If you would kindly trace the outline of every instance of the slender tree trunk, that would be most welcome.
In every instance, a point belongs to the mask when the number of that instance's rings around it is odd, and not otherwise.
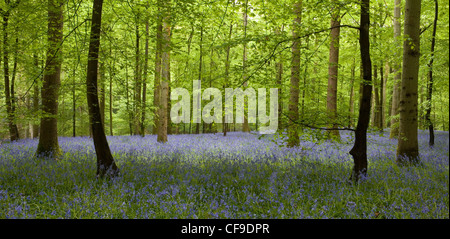
[[[433,65],[435,48],[437,20],[438,20],[438,1],[434,0],[435,4],[435,15],[433,23],[433,28],[431,46],[431,58],[429,63],[428,64],[428,71],[427,100],[427,105],[425,118],[429,131],[429,146],[432,147],[434,146],[434,131],[433,124],[430,117],[431,115],[431,104],[432,100],[433,84]]]
[[[353,147],[350,152],[354,160],[354,164],[350,179],[352,182],[358,182],[362,177],[367,176],[367,130],[369,125],[372,93],[372,66],[370,56],[370,42],[369,34],[370,18],[369,11],[370,0],[362,0],[361,5],[360,30],[360,39],[359,37],[361,59],[362,63],[363,78],[363,82],[361,102],[359,108],[359,114],[357,126],[355,132],[355,142]]]
[[[203,22],[200,31],[200,43],[199,64],[199,74],[198,79],[200,82],[201,84],[202,78],[202,71],[203,59],[202,57],[203,53]],[[195,134],[199,134],[200,132],[200,124],[202,123],[196,123],[196,127]],[[201,101],[201,97],[196,99],[197,101]],[[200,102],[195,103],[198,105],[200,105]],[[203,122],[202,120],[201,122]]]
[[[391,126],[390,133],[390,138],[397,138],[399,133],[398,128],[398,113],[400,92],[401,90],[400,85],[402,76],[400,71],[401,67],[401,63],[398,63],[395,59],[393,67],[394,79],[394,84],[392,98],[391,117],[390,128]],[[401,35],[401,26],[400,22],[401,16],[401,0],[395,0],[394,15],[393,21],[394,31],[394,41],[398,43],[402,42]],[[400,50],[395,49],[398,54],[402,54]],[[395,45],[400,45],[399,43]]]
[[[8,34],[8,24],[10,12],[11,8],[5,11],[2,8],[1,13],[3,16],[3,44],[4,76],[5,98],[6,103],[7,117],[8,124],[10,136],[10,141],[14,141],[19,139],[19,132],[17,126],[15,122],[15,117],[12,106],[12,100],[10,83],[9,78],[9,61],[8,57],[9,53]]]
[[[139,12],[137,15],[136,23],[136,27],[135,31],[136,35],[135,62],[135,72],[134,79],[135,77],[134,98],[135,98],[134,105],[134,114],[133,118],[134,126],[134,134],[136,135],[140,135],[141,124],[140,119],[141,121],[141,87],[142,85],[141,80],[140,53],[140,42],[139,21]]]
[[[72,88],[72,137],[76,137],[76,90],[75,92],[76,88],[76,69],[75,67],[73,71]]]
[[[351,87],[350,91],[349,106],[348,123],[348,127],[351,128],[353,124],[353,120],[354,106],[354,91],[355,73],[355,58],[353,58],[353,63],[351,67],[351,72],[350,87]]]
[[[164,13],[163,20],[162,41],[163,41],[161,53],[161,74],[159,111],[158,132],[157,141],[163,143],[167,142],[168,118],[168,102],[170,78],[170,45],[171,35],[170,16],[170,12],[169,10],[171,2],[169,1],[163,3],[164,7],[163,11]]]
[[[292,57],[291,72],[290,87],[289,116],[290,120],[289,124],[288,139],[288,147],[294,147],[299,145],[299,136],[298,127],[299,111],[298,107],[299,101],[299,84],[300,62],[300,47],[299,30],[301,22],[302,4],[302,0],[300,0],[294,3],[293,12],[294,10],[295,18],[293,24],[293,34]]]
[[[247,54],[247,48],[246,39],[247,35],[248,15],[247,13],[248,9],[248,0],[245,0],[245,10],[243,14],[244,31],[244,35],[243,56],[243,73],[244,89],[249,86],[248,85],[247,76],[246,72]],[[244,98],[244,121],[242,131],[245,132],[250,132],[250,129],[248,121],[248,111],[249,113],[248,106],[248,98]],[[245,113],[245,108],[247,111],[247,116]]]
[[[63,39],[63,0],[48,0],[48,38],[49,46],[47,56],[46,66],[47,66],[41,91],[43,117],[41,118],[39,143],[37,149],[37,155],[51,157],[55,159],[58,159],[60,152],[58,141],[57,125],[58,103],[58,99],[60,83],[62,56],[60,45]]]
[[[115,74],[113,71],[113,66],[115,62],[113,62],[113,64],[109,66],[109,106],[109,119],[110,135],[113,136],[113,94],[112,85],[113,77]],[[110,44],[110,56],[112,56],[112,48]]]
[[[140,132],[142,137],[146,136],[145,135],[145,128],[146,108],[146,102],[147,86],[148,68],[148,64],[149,34],[149,22],[147,18],[146,22],[145,49],[144,64],[143,69],[142,90],[142,97],[141,116],[142,116],[140,124],[141,124],[141,128]]]
[[[35,118],[38,118],[39,116],[39,93],[40,89],[39,88],[38,80],[37,78],[35,83],[34,81],[33,88],[33,114]],[[33,124],[33,138],[37,138],[39,134],[39,124],[35,121]],[[34,55],[35,64],[36,69],[40,69],[39,68],[38,58],[37,55]]]
[[[99,70],[98,74],[100,85],[99,89],[100,99],[99,105],[100,109],[101,117],[101,121],[104,128],[105,126],[104,122],[105,116],[105,107],[106,95],[105,74],[104,67],[104,63],[100,62],[99,63]]]
[[[157,134],[158,130],[158,125],[159,125],[158,121],[159,117],[159,110],[158,108],[160,104],[159,99],[160,101],[160,92],[161,72],[161,68],[162,34],[162,29],[163,29],[161,16],[158,13],[156,28],[156,41],[155,64],[155,68],[154,91],[154,103],[153,101],[155,108],[154,117],[154,121],[153,134]],[[161,1],[158,1],[158,9],[159,13],[161,10],[161,6],[160,8]]]
[[[91,31],[89,50],[86,85],[87,85],[87,99],[89,111],[89,117],[92,130],[94,145],[97,157],[97,177],[101,178],[105,176],[110,177],[116,176],[119,172],[119,170],[115,163],[108,144],[101,119],[97,87],[98,56],[100,45],[100,38],[101,20],[103,0],[94,0],[93,7]]]
[[[340,31],[340,27],[336,27],[340,25],[339,8],[335,2],[336,5],[332,11],[331,22],[331,36],[329,54],[328,80],[327,97],[327,110],[329,114],[329,118],[331,122],[331,128],[338,128],[337,122],[337,87],[338,75],[339,53],[339,45]],[[339,141],[340,139],[340,135],[338,130],[329,130],[329,138]]]
[[[282,83],[283,77],[283,64],[282,57],[281,55],[275,60],[277,60],[275,64],[276,72],[276,82],[279,88],[279,93],[278,91],[279,97],[283,95],[282,87],[283,81]],[[283,115],[283,107],[282,100],[278,100],[278,115],[279,117],[278,122],[278,126],[279,130],[284,128]],[[281,25],[281,29],[275,28],[275,34],[280,35],[283,28]]]
[[[229,44],[226,49],[226,53],[225,70],[225,77],[223,89],[224,87],[224,92],[225,92],[225,88],[227,88],[229,83],[229,77],[230,59],[230,53],[231,47]],[[229,126],[229,125],[225,120],[225,104],[223,104],[223,127],[224,137],[225,135],[226,137]],[[233,26],[233,22],[231,22],[229,31],[228,40],[230,41],[231,39]],[[224,98],[225,100],[225,95]]]
[[[420,162],[418,144],[418,123],[417,119],[418,115],[418,77],[420,50],[420,24],[421,0],[407,0],[405,6],[405,20],[404,35],[409,37],[404,41],[403,50],[402,79],[399,106],[400,117],[399,120],[399,136],[397,150],[397,163],[400,165],[412,163],[415,164]]]

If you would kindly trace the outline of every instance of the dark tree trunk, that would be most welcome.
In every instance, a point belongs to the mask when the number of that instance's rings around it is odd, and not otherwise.
[[[46,71],[43,84],[41,91],[43,117],[41,118],[39,143],[37,149],[37,155],[41,155],[58,159],[60,152],[58,141],[57,126],[58,100],[60,81],[62,58],[62,54],[59,48],[63,38],[63,0],[52,0],[48,2],[48,15],[49,19],[48,24],[48,37],[49,45],[46,63]]]
[[[94,0],[93,7],[91,31],[89,50],[87,76],[86,84],[87,86],[87,99],[89,110],[89,116],[97,159],[97,177],[103,178],[104,176],[113,177],[118,174],[119,170],[115,163],[110,150],[101,121],[101,117],[99,105],[99,101],[97,87],[98,55],[100,44],[100,38],[101,20],[103,0]]]
[[[148,67],[148,58],[149,38],[149,23],[147,18],[146,22],[145,49],[144,64],[143,69],[142,90],[142,98],[141,115],[141,119],[140,126],[141,128],[140,132],[142,137],[146,136],[145,135],[145,127],[146,109],[146,101],[147,87]]]
[[[358,121],[355,133],[355,142],[353,147],[350,152],[354,160],[354,166],[351,175],[350,180],[357,183],[361,177],[367,176],[367,130],[369,125],[370,117],[372,86],[371,87],[372,79],[372,69],[370,55],[369,27],[370,23],[369,10],[369,4],[370,0],[362,0],[361,5],[360,32],[360,51],[363,70],[363,83],[361,102],[359,108],[359,114]]]
[[[7,118],[10,136],[10,141],[14,141],[19,139],[19,132],[17,126],[15,122],[15,117],[12,106],[12,100],[10,83],[9,76],[9,61],[8,57],[9,53],[8,38],[8,23],[11,9],[14,7],[8,4],[7,8],[10,8],[5,11],[0,7],[0,12],[3,18],[3,49],[4,71],[5,98],[7,114]]]
[[[433,23],[433,29],[431,45],[431,57],[430,61],[428,65],[428,76],[427,97],[427,105],[425,118],[428,126],[429,132],[429,146],[432,147],[434,146],[434,131],[433,124],[430,117],[431,115],[431,104],[432,100],[433,84],[433,63],[434,59],[435,43],[436,31],[438,16],[438,2],[439,1],[435,0],[435,15]]]

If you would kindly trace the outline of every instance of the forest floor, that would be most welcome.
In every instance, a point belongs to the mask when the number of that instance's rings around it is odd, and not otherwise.
[[[348,153],[353,145],[352,133],[341,132],[341,143],[319,142],[303,138],[299,148],[288,148],[280,146],[279,139],[269,136],[231,132],[225,137],[220,133],[195,135],[169,135],[167,144],[156,143],[156,136],[108,136],[110,147],[121,174],[113,179],[95,179],[96,161],[92,140],[88,137],[60,137],[59,142],[64,155],[59,161],[36,159],[34,155],[38,140],[26,139],[0,145],[0,218],[358,218],[449,218],[449,133],[436,131],[435,148],[428,147],[428,133],[421,130],[419,137],[421,166],[411,167],[399,167],[394,163],[397,140],[388,138],[389,132],[380,133],[371,133],[368,138],[368,157],[369,161],[368,176],[356,185],[348,183],[353,161]]]

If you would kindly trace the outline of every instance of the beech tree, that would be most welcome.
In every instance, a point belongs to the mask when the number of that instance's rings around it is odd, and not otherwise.
[[[399,135],[397,149],[397,163],[401,165],[406,164],[419,162],[418,135],[418,76],[419,68],[420,46],[420,22],[421,0],[406,0],[405,7],[405,19],[404,36],[407,36],[403,46],[403,54],[401,90],[399,105],[400,118],[399,119]]]
[[[48,40],[49,44],[47,54],[45,73],[43,81],[43,85],[41,91],[43,118],[42,116],[40,124],[39,143],[37,149],[37,155],[50,157],[58,159],[60,152],[58,140],[57,124],[58,102],[59,90],[61,82],[61,77],[62,51],[61,47],[63,38],[63,0],[48,0]]]
[[[350,152],[354,160],[354,164],[350,179],[352,182],[358,182],[361,177],[365,177],[367,174],[367,130],[369,125],[372,93],[372,65],[370,55],[370,40],[369,36],[370,16],[369,10],[370,8],[370,0],[362,0],[361,3],[360,30],[359,28],[360,36],[359,38],[363,77],[361,102],[359,108],[359,115],[357,125],[355,132],[355,138],[354,145]]]
[[[292,36],[293,40],[292,49],[292,59],[291,68],[290,89],[289,112],[288,112],[290,120],[289,124],[288,145],[289,147],[293,147],[299,145],[299,140],[298,125],[295,123],[298,122],[299,116],[299,110],[298,106],[299,102],[299,87],[300,65],[300,47],[299,30],[301,22],[302,10],[302,0],[301,0],[294,3],[293,10],[295,17],[293,24]]]
[[[103,0],[94,0],[93,6],[92,17],[91,30],[88,59],[87,74],[86,84],[87,88],[87,100],[89,111],[89,118],[97,160],[97,177],[113,177],[119,174],[119,170],[115,163],[109,147],[102,122],[102,116],[100,110],[99,103],[97,78],[98,76],[98,63],[100,43],[100,34],[102,15],[102,10]]]

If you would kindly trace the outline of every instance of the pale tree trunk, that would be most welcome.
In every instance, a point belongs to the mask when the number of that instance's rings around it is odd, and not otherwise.
[[[160,15],[158,14],[156,26],[156,43],[155,62],[155,66],[154,89],[154,97],[153,104],[155,108],[154,115],[154,121],[153,134],[158,134],[159,116],[159,110],[158,108],[160,104],[159,99],[160,101],[160,93],[161,71],[161,61],[162,39],[162,19]],[[158,1],[158,11],[162,10],[160,6],[162,1]]]
[[[339,45],[340,31],[340,27],[338,27],[340,24],[339,7],[335,5],[332,11],[331,22],[331,36],[329,54],[328,78],[327,99],[327,108],[329,119],[331,122],[331,128],[338,128],[338,125],[336,124],[337,118],[337,85],[338,79]],[[329,130],[329,138],[339,141],[340,139],[340,135],[338,130]],[[335,1],[333,2],[337,5]]]
[[[299,85],[300,63],[300,47],[299,30],[301,22],[302,4],[302,0],[301,0],[294,3],[293,10],[295,17],[293,24],[293,34],[292,55],[291,72],[290,87],[289,115],[288,147],[294,147],[299,145],[299,135],[298,128],[299,110],[298,106],[299,102]]]
[[[421,0],[407,0],[405,6],[405,20],[404,35],[408,36],[405,41],[403,47],[403,55],[402,74],[401,91],[399,105],[400,118],[399,119],[399,136],[397,150],[397,163],[401,165],[412,163],[420,163],[418,145],[418,123],[417,119],[418,115],[418,79],[420,48],[420,22]]]
[[[101,20],[103,0],[94,0],[93,7],[91,31],[88,57],[87,76],[86,82],[87,90],[87,99],[89,111],[90,127],[92,129],[92,133],[97,160],[97,177],[103,178],[104,176],[111,177],[118,176],[119,170],[115,163],[108,144],[104,130],[103,124],[101,122],[101,114],[99,104],[98,92],[97,90],[98,62],[100,43],[100,38]]]
[[[37,149],[37,155],[51,157],[55,159],[58,159],[60,152],[58,141],[57,126],[58,100],[60,82],[62,58],[62,52],[59,48],[63,38],[63,0],[50,0],[48,3],[48,37],[49,47],[47,51],[46,70],[44,77],[43,85],[41,90],[42,104],[42,110],[44,115],[41,119],[40,128],[39,143]]]
[[[229,78],[230,58],[230,53],[231,47],[229,44],[226,49],[226,53],[225,70],[225,76],[223,88],[225,93],[225,88],[229,87],[228,86]],[[225,122],[225,112],[226,112],[225,108],[225,104],[223,104],[223,129],[224,137],[225,135],[226,137],[229,125],[229,124]],[[233,26],[233,22],[231,22],[229,31],[228,40],[231,41],[232,32]],[[225,95],[224,98],[225,100]]]
[[[402,65],[395,60],[394,61],[393,68],[394,80],[394,84],[392,98],[391,116],[390,129],[390,138],[397,138],[399,133],[398,128],[398,118],[395,118],[398,116],[399,100],[400,92],[401,74],[400,70]],[[400,22],[401,14],[401,0],[395,0],[394,15],[393,21],[394,35],[394,41],[397,43],[402,42],[401,35],[401,26]],[[400,54],[401,51],[394,50]]]
[[[279,91],[278,93],[281,97],[283,93],[282,88],[283,81],[282,83],[283,71],[283,67],[282,56],[280,55],[277,59],[276,64],[275,62],[276,74],[276,81],[279,88]],[[282,115],[283,111],[283,107],[282,100],[279,100],[278,103],[278,117],[279,115],[278,123],[278,127],[279,129],[283,129],[284,127],[284,123]],[[281,34],[280,30],[277,27],[275,30],[275,34]],[[281,30],[283,27],[282,25]]]
[[[248,10],[248,0],[246,0],[245,3],[245,10],[243,14],[244,31],[244,35],[243,56],[243,73],[244,89],[249,86],[248,85],[246,69],[247,57],[247,49],[246,38],[247,34],[248,16],[247,12]],[[244,114],[244,121],[242,131],[245,132],[250,132],[250,129],[248,121],[248,111],[249,113],[248,106],[248,99],[244,99],[244,107],[247,111],[247,115]]]

